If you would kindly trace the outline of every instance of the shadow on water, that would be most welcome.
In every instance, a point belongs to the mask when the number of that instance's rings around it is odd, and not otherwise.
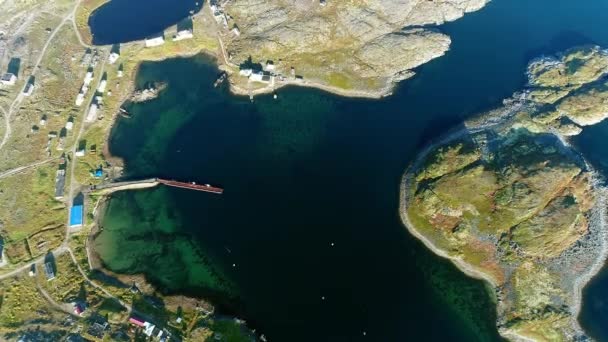
[[[576,31],[562,31],[553,37],[547,42],[546,46],[529,50],[525,55],[526,60],[531,60],[539,57],[563,52],[573,47],[588,45],[597,45],[597,42],[581,33]]]
[[[192,13],[199,12],[204,1],[178,1],[156,0],[135,1],[131,0],[112,0],[95,10],[89,19],[89,24],[93,37],[93,43],[97,45],[124,43],[145,38],[158,33],[188,17]]]

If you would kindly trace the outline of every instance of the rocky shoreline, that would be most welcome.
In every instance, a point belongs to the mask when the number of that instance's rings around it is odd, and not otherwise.
[[[584,332],[576,319],[580,311],[582,303],[582,289],[602,268],[608,256],[608,228],[605,221],[607,207],[606,200],[606,188],[602,185],[598,174],[588,166],[593,174],[594,190],[598,198],[597,202],[592,210],[593,224],[590,225],[589,233],[581,244],[573,247],[563,253],[560,257],[559,266],[567,268],[578,262],[581,258],[588,259],[590,254],[596,256],[586,272],[576,275],[569,281],[572,285],[572,304],[570,308],[573,319],[571,320],[573,333],[571,337],[578,340],[587,338]],[[501,322],[501,312],[504,316],[505,309],[503,305],[505,300],[500,291],[501,283],[490,274],[468,263],[461,258],[437,246],[434,242],[419,231],[410,219],[407,209],[411,200],[409,195],[412,188],[413,178],[423,162],[433,150],[440,146],[447,144],[469,134],[474,131],[485,130],[504,123],[494,119],[489,122],[478,122],[476,126],[469,126],[465,129],[458,130],[450,133],[439,140],[428,145],[419,155],[404,174],[400,186],[400,197],[399,214],[407,230],[434,253],[452,261],[456,267],[469,276],[478,279],[486,281],[496,289],[497,300],[498,304],[497,311],[499,315],[498,322]],[[502,327],[498,324],[500,334],[514,341],[536,341],[536,340]],[[508,115],[502,115],[503,120],[508,121],[512,118]]]

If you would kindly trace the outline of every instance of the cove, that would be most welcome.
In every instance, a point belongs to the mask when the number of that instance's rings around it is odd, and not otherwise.
[[[112,0],[96,9],[89,18],[89,24],[93,37],[93,44],[98,45],[104,45],[122,43],[143,39],[151,35],[158,34],[168,27],[187,17],[191,11],[198,12],[201,8],[204,1],[187,0],[189,1],[149,0]]]
[[[529,59],[588,42],[608,46],[608,29],[602,24],[608,5],[600,0],[589,0],[584,5],[572,0],[495,0],[482,10],[440,28],[453,38],[451,52],[419,69],[417,77],[402,84],[391,97],[379,101],[348,99],[309,89],[291,88],[280,90],[277,101],[270,96],[257,97],[254,102],[211,87],[218,71],[209,58],[175,59],[142,65],[137,80],[139,87],[150,81],[167,82],[168,86],[158,99],[128,108],[134,117],[117,122],[110,140],[111,153],[124,158],[129,178],[156,176],[221,185],[226,191],[221,197],[175,189],[161,189],[118,195],[112,199],[95,247],[108,267],[125,272],[145,272],[148,278],[165,291],[230,298],[219,304],[241,316],[272,341],[395,341],[414,340],[437,341],[498,341],[492,296],[482,282],[468,278],[447,261],[437,257],[406,232],[397,215],[400,176],[419,150],[429,141],[479,111],[495,106],[525,85],[524,69]],[[142,256],[137,247],[150,244],[159,252]],[[581,323],[587,328],[586,320],[601,322],[602,317],[582,315]],[[124,259],[155,261],[150,268]],[[596,300],[586,292],[585,303]]]

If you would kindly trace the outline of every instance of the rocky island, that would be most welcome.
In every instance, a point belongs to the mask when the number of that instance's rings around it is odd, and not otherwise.
[[[266,82],[272,85],[298,84],[317,87],[344,95],[354,96],[377,97],[388,94],[396,82],[413,76],[415,68],[445,54],[450,49],[450,37],[440,32],[436,26],[462,17],[465,13],[475,11],[484,7],[488,0],[459,0],[439,1],[417,0],[399,1],[387,0],[329,1],[275,0],[269,1],[237,0],[212,2],[211,9],[220,27],[220,35],[228,66],[237,66],[250,72],[244,74],[251,80],[250,73],[261,72],[260,83]],[[261,86],[233,79],[234,91],[247,93]],[[264,82],[263,73],[270,77]],[[276,75],[277,83],[270,79]]]
[[[581,132],[584,126],[595,124],[607,117],[606,99],[608,67],[608,52],[597,47],[584,47],[570,50],[560,55],[540,58],[531,62],[528,68],[529,88],[504,102],[504,106],[469,121],[423,151],[403,177],[401,204],[402,219],[410,231],[436,253],[450,259],[469,275],[487,280],[495,287],[498,303],[498,328],[502,335],[513,340],[558,341],[574,340],[586,337],[577,323],[582,288],[603,264],[606,257],[607,229],[605,225],[605,190],[593,169],[567,142],[567,137]]]

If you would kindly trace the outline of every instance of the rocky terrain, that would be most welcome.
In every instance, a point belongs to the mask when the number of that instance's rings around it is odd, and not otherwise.
[[[594,124],[608,117],[605,101],[608,54],[597,47],[585,47],[568,51],[561,55],[539,59],[530,63],[528,71],[530,89],[505,102],[505,106],[467,122],[464,129],[453,133],[424,151],[404,176],[402,195],[402,217],[409,230],[437,253],[450,258],[467,273],[487,280],[495,286],[498,299],[498,328],[504,336],[514,340],[563,341],[585,338],[576,320],[580,306],[580,292],[582,287],[604,262],[606,255],[606,239],[604,191],[591,168],[579,154],[566,144],[566,136],[579,133],[585,126]]]
[[[346,90],[377,92],[388,92],[393,82],[413,76],[412,69],[444,54],[449,49],[450,39],[447,35],[440,33],[434,26],[461,18],[465,13],[481,9],[490,0],[447,0],[439,1],[417,0],[376,0],[324,1],[296,0],[232,0],[224,7],[227,29],[238,28],[239,34],[230,35],[226,43],[232,62],[240,64],[250,59],[254,63],[263,63],[269,60],[274,61],[278,71],[285,75],[290,75],[292,66],[298,75],[323,85]]]

